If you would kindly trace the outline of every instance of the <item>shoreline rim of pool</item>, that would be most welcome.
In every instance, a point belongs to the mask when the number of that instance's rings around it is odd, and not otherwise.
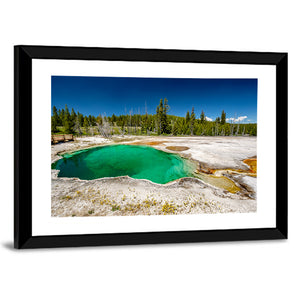
[[[135,145],[123,143],[118,143],[116,144],[94,145],[90,147],[87,147],[70,151],[64,151],[56,153],[56,157],[51,161],[51,169],[56,171],[54,177],[56,179],[76,179],[86,181],[98,180],[105,179],[127,177],[132,179],[141,180],[145,180],[155,184],[163,185],[175,182],[184,178],[192,178],[196,179],[197,178],[193,175],[197,168],[198,161],[184,156],[179,153],[173,153],[162,149],[158,149],[148,145]],[[103,150],[114,149],[119,149],[117,148],[133,149],[152,152],[149,160],[149,156],[144,159],[138,171],[142,173],[145,173],[143,169],[149,167],[148,161],[151,163],[151,158],[153,158],[153,154],[157,154],[159,156],[163,156],[163,159],[172,160],[167,165],[162,167],[163,168],[158,167],[158,170],[161,174],[156,178],[144,174],[140,176],[134,174],[133,176],[127,172],[119,174],[115,173],[112,177],[110,173],[105,176],[103,174],[89,175],[83,175],[66,172],[66,170],[62,170],[63,163],[70,162],[72,158],[91,154],[91,153]],[[99,168],[103,167],[103,163],[107,163],[107,156],[103,156],[100,161],[90,157],[91,163],[87,163],[94,173]],[[110,166],[112,168],[119,163],[122,162],[122,163],[128,159],[132,162],[131,158],[125,157],[115,159]],[[163,174],[168,173],[171,173],[169,177]],[[164,160],[160,160],[160,163],[164,164]],[[136,169],[136,165],[132,167]],[[134,160],[135,163],[138,160]]]

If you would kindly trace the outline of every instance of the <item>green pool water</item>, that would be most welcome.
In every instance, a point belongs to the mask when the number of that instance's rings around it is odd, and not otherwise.
[[[175,154],[167,153],[148,146],[134,145],[111,145],[82,150],[69,154],[65,154],[63,158],[52,164],[52,169],[56,169],[60,170],[58,177],[75,177],[86,180],[89,180],[106,177],[115,177],[128,175],[133,178],[140,179],[147,179],[153,182],[163,184],[184,177],[193,177],[193,171],[196,169],[194,163]]]

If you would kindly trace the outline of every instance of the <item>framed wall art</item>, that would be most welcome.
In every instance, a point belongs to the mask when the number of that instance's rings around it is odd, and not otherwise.
[[[69,247],[86,246],[255,240],[287,238],[287,53],[105,48],[39,46],[14,46],[15,100],[14,248]]]

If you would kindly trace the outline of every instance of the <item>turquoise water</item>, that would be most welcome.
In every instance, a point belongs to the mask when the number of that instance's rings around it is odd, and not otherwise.
[[[58,177],[76,177],[82,179],[89,180],[106,177],[115,177],[128,175],[133,178],[140,179],[147,179],[153,182],[163,184],[184,177],[193,177],[193,172],[196,166],[191,162],[182,158],[178,155],[164,152],[148,146],[134,145],[111,145],[83,150],[64,155],[63,158],[52,164],[52,169],[56,169],[60,170]]]

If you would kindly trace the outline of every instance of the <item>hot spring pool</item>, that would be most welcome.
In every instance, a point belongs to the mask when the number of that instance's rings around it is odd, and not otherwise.
[[[153,182],[163,184],[184,177],[193,177],[193,173],[196,168],[194,163],[175,154],[163,152],[148,146],[136,145],[110,145],[77,151],[73,153],[63,155],[63,158],[52,164],[52,169],[60,170],[58,177],[74,177],[86,180],[89,180],[106,177],[115,177],[128,175],[130,177],[137,179],[147,179]]]

